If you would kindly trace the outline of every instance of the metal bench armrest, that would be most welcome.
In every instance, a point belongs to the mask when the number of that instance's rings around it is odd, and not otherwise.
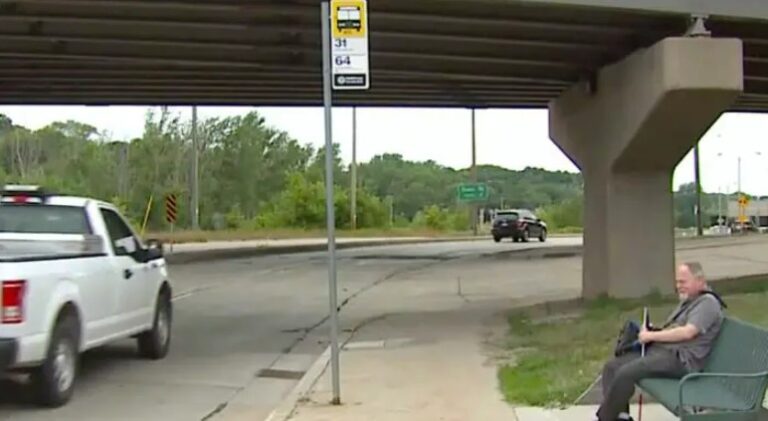
[[[761,386],[761,393],[765,393],[766,381],[768,378],[768,371],[763,371],[761,372],[745,374],[729,373],[691,373],[682,378],[679,384],[679,407],[681,411],[684,406],[684,393],[686,386],[694,382],[709,382],[724,379],[739,381],[754,381],[759,379],[763,379]],[[764,397],[760,396],[756,399],[761,399]]]

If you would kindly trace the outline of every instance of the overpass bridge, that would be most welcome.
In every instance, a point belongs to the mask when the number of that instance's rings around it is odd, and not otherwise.
[[[550,108],[551,138],[584,173],[586,197],[584,295],[638,296],[653,289],[670,290],[674,263],[671,184],[673,168],[724,111],[762,112],[768,110],[768,5],[762,0],[370,0],[371,91],[336,93],[335,105],[528,108]],[[76,104],[317,106],[322,104],[320,9],[318,0],[0,0],[0,104]]]

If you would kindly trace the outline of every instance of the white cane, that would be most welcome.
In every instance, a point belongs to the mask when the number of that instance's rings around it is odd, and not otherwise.
[[[638,415],[638,421],[642,421],[642,416],[643,394],[641,389],[639,398]],[[648,324],[648,307],[644,307],[643,311],[643,315],[642,326],[647,329],[649,325]],[[641,343],[641,358],[645,356],[646,350],[645,343]]]

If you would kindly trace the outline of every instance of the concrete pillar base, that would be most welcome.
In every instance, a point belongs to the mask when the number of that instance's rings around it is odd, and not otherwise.
[[[575,86],[550,105],[550,133],[553,140],[583,172],[585,181],[585,244],[583,278],[583,296],[593,298],[606,294],[613,297],[638,297],[657,291],[661,293],[672,293],[674,282],[674,224],[672,188],[672,173],[678,163],[743,90],[742,45],[739,40],[700,38],[669,38],[599,71],[597,85],[590,89],[584,85]]]

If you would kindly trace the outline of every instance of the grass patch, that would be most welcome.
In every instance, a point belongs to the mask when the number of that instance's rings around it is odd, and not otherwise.
[[[550,233],[555,234],[582,234],[584,230],[583,231],[583,227],[555,227],[553,230],[552,228]]]
[[[165,232],[153,232],[144,234],[144,238],[153,238],[168,242],[172,240],[175,244],[197,242],[258,240],[267,239],[325,238],[326,234],[325,230],[279,229],[263,230],[240,230],[218,231],[177,231],[173,233]],[[471,232],[449,231],[436,231],[425,229],[395,228],[391,229],[363,229],[354,231],[350,230],[337,230],[337,237],[344,238],[363,238],[386,237],[394,238],[407,237],[449,238],[467,236],[472,234]]]
[[[516,356],[514,364],[500,367],[498,375],[502,392],[509,404],[554,407],[570,405],[589,387],[599,374],[604,363],[611,357],[619,329],[628,319],[641,320],[643,306],[649,306],[652,322],[662,324],[676,304],[675,298],[663,298],[657,295],[643,300],[623,300],[599,299],[585,305],[580,313],[571,318],[537,322],[528,318],[525,314],[515,313],[510,315],[506,347]],[[768,299],[768,277],[753,278],[741,288],[729,287],[724,299],[728,306],[727,315],[768,327],[768,314],[765,310],[765,304]],[[718,290],[716,282],[713,287]]]

